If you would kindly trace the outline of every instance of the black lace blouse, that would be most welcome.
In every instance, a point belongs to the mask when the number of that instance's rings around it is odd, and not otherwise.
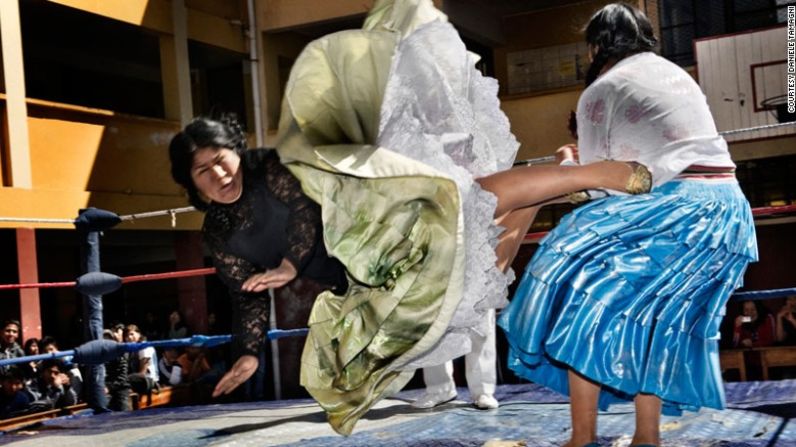
[[[232,204],[212,204],[206,214],[203,226],[204,239],[220,278],[227,286],[231,294],[233,339],[242,354],[256,355],[261,348],[268,328],[269,302],[267,290],[256,294],[241,292],[241,286],[251,275],[275,268],[286,258],[296,267],[298,275],[325,284],[337,292],[343,292],[347,285],[344,268],[341,263],[327,254],[322,238],[321,211],[319,205],[303,194],[299,181],[282,165],[274,151],[263,149],[254,149],[246,152],[241,159],[243,174],[243,191],[241,197]]]

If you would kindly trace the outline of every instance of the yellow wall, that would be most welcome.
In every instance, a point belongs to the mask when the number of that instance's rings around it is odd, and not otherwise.
[[[205,0],[186,0],[188,38],[200,42],[243,53],[247,51],[246,41],[240,23],[235,24],[230,21],[246,22],[247,10],[242,10],[236,1],[216,2]],[[97,0],[48,0],[56,3],[167,34],[173,34],[172,6],[169,0],[127,0],[119,1]]]
[[[80,208],[92,206],[110,210],[120,215],[188,206],[183,193],[170,177],[167,149],[170,139],[180,128],[175,122],[115,114],[109,111],[28,100],[31,162],[34,189],[0,188],[0,217],[74,218]],[[169,218],[141,220],[123,227],[141,229],[171,229]],[[199,229],[201,218],[199,212],[178,217],[178,229]],[[21,226],[71,228],[71,225],[56,225],[0,223],[0,227],[17,227]]]
[[[120,215],[187,206],[182,190],[170,179],[167,146],[172,135],[180,129],[177,122],[122,115],[109,111],[28,99],[27,104],[31,188],[0,187],[0,217],[71,218],[76,216],[80,208],[91,206],[107,209]],[[185,0],[188,39],[239,52],[247,52],[247,44],[242,28],[246,21],[245,1]],[[49,0],[55,3],[146,28],[166,36],[173,34],[172,2],[167,0]],[[154,218],[120,226],[120,228],[153,229],[171,229],[170,218]],[[201,223],[201,213],[181,214],[177,220],[177,229],[198,229]],[[24,224],[0,222],[0,227],[73,228],[67,224]],[[9,152],[5,150],[0,157],[0,168],[5,174],[4,182],[8,184]]]
[[[551,155],[559,146],[576,142],[569,134],[568,125],[570,111],[575,109],[582,89],[578,88],[572,90],[551,94],[513,98],[502,98],[501,106],[511,122],[512,131],[521,144],[517,157],[518,160]]]
[[[796,135],[784,138],[778,138],[747,142],[731,143],[729,147],[733,160],[740,161],[757,159],[796,154]]]

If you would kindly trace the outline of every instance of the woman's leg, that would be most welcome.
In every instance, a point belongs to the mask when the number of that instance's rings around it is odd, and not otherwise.
[[[597,408],[600,389],[599,384],[593,382],[573,371],[569,369],[568,377],[570,392],[572,431],[571,440],[563,446],[568,447],[579,447],[595,441],[597,437],[596,429],[597,425]]]
[[[631,445],[641,444],[660,445],[660,435],[659,430],[661,410],[661,400],[657,396],[649,394],[638,394],[634,400],[636,411],[636,426],[634,436],[631,442]]]
[[[500,234],[496,251],[497,259],[496,266],[503,272],[507,271],[517,254],[520,246],[534,219],[541,206],[534,206],[513,210],[496,219],[496,224],[504,228],[504,231]]]
[[[582,166],[528,166],[515,168],[497,173],[477,180],[483,188],[495,194],[498,198],[498,204],[494,216],[501,216],[513,210],[539,204],[572,192],[588,189],[605,188],[623,191],[634,171],[630,165],[622,162],[605,161]]]

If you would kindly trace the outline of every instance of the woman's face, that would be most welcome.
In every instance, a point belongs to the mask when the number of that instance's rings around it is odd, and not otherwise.
[[[757,314],[757,310],[753,302],[751,301],[747,301],[743,303],[743,315],[751,317],[753,321],[757,319],[758,315]]]
[[[227,148],[206,147],[198,149],[194,154],[191,175],[194,184],[204,198],[217,203],[226,204],[235,202],[240,196],[242,192],[242,173],[240,169],[240,158],[234,151]]]
[[[39,348],[37,343],[32,343],[28,345],[28,350],[27,354],[30,355],[35,355],[39,354]]]
[[[139,332],[132,330],[131,330],[126,333],[126,336],[127,342],[131,342],[134,343],[139,341],[141,337]]]

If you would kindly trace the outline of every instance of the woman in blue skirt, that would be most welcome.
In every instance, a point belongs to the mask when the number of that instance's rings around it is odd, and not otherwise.
[[[510,344],[509,365],[518,375],[570,396],[573,429],[567,447],[596,446],[596,412],[614,402],[634,401],[636,410],[636,427],[632,445],[658,445],[660,413],[674,414],[703,407],[724,408],[724,395],[718,360],[719,327],[727,299],[740,284],[747,265],[758,258],[752,213],[737,183],[726,143],[718,134],[702,91],[687,72],[652,52],[656,43],[649,20],[638,10],[625,4],[610,4],[595,13],[585,31],[592,61],[577,111],[579,162],[584,164],[606,159],[640,162],[652,172],[653,188],[651,193],[633,196],[614,194],[581,207],[569,215],[542,242],[524,274],[512,303],[503,311],[498,323],[506,332]]]

